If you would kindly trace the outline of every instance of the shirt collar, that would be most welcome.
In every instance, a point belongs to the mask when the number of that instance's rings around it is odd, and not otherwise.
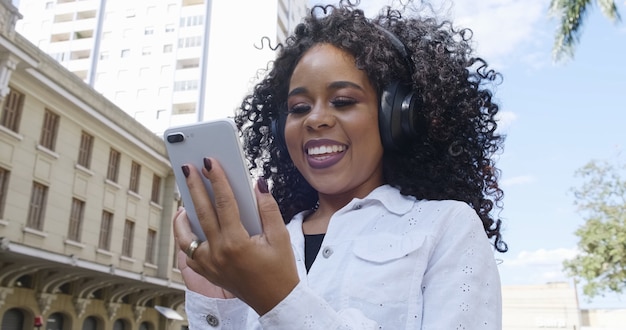
[[[400,190],[387,184],[385,184],[376,188],[365,197],[362,199],[355,198],[346,206],[355,204],[356,203],[369,202],[371,203],[378,202],[390,212],[399,215],[407,214],[412,208],[416,200],[413,196],[406,196],[401,194]],[[296,214],[292,220],[298,223],[301,223],[306,215],[311,212],[309,209]]]
[[[400,215],[404,214],[410,211],[415,203],[416,199],[412,196],[406,196],[401,194],[399,189],[398,189],[387,184],[377,187],[371,193],[361,200],[364,201],[379,201],[389,212]]]

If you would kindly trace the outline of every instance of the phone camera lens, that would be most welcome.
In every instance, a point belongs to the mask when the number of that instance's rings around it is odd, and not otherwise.
[[[167,136],[167,141],[170,143],[178,143],[184,141],[185,138],[183,133],[174,133]]]

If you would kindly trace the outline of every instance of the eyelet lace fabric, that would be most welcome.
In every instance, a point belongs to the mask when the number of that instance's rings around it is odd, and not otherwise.
[[[418,201],[411,197],[404,196],[391,186],[381,186],[364,199],[355,199],[333,216],[315,261],[307,274],[304,263],[304,237],[302,231],[302,215],[296,216],[288,225],[301,282],[287,297],[261,318],[241,301],[212,299],[195,294],[188,294],[186,306],[191,329],[448,329],[501,329],[501,287],[493,249],[475,212],[467,204],[456,201]],[[215,328],[203,321],[209,313],[221,321]]]

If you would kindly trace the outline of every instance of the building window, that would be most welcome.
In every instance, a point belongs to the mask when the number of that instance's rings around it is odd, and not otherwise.
[[[81,135],[81,141],[79,151],[78,160],[78,164],[86,168],[90,168],[90,164],[93,146],[94,137],[83,131]]]
[[[40,145],[54,152],[59,123],[60,117],[58,115],[47,109],[46,108],[41,134]]]
[[[198,88],[198,81],[196,80],[190,80],[188,81],[178,81],[174,82],[174,91],[184,91],[197,90]]]
[[[147,77],[150,72],[150,68],[148,67],[141,67],[139,71],[139,76],[143,78]]]
[[[17,133],[18,131],[24,100],[24,94],[21,93],[11,88],[9,93],[6,97],[2,111],[2,115],[0,120],[0,124],[5,127]]]
[[[141,165],[133,161],[131,167],[131,172],[129,185],[129,189],[133,192],[138,193],[139,187],[139,182],[141,171]]]
[[[110,55],[108,51],[105,51],[101,52],[99,57],[101,61],[102,60],[108,60]]]
[[[173,24],[169,24],[165,26],[165,32],[168,33],[174,32],[175,28]]]
[[[143,47],[142,50],[142,56],[152,55],[151,54],[152,50],[151,47]]]
[[[110,153],[109,158],[107,174],[107,179],[113,182],[117,182],[118,178],[121,154],[117,151],[113,149],[110,149]]]
[[[47,198],[48,187],[37,182],[33,182],[31,197],[29,208],[28,216],[26,226],[37,230],[42,231],[43,229],[43,222],[45,213],[45,209]]]
[[[130,55],[130,49],[123,49],[121,52],[121,57],[124,58],[129,57]]]
[[[170,93],[170,89],[167,87],[160,87],[158,91],[158,96],[168,96]]]
[[[9,176],[10,172],[4,168],[0,168],[0,219],[4,218],[3,217],[8,187]]]
[[[113,220],[113,214],[107,211],[103,211],[101,221],[98,248],[108,251],[110,250],[111,235]]]
[[[132,250],[134,230],[134,222],[130,221],[131,220],[126,220],[125,222],[123,238],[122,247],[122,255],[128,257],[132,257]]]
[[[181,27],[190,26],[195,26],[202,25],[205,18],[201,15],[195,15],[197,16],[192,16],[184,17],[180,18],[179,24]]]
[[[145,27],[144,31],[144,35],[153,35],[154,33],[154,27],[150,26],[151,27]]]
[[[157,204],[160,204],[160,193],[161,179],[158,175],[154,174],[153,177],[152,188],[151,201]]]
[[[173,49],[173,45],[171,44],[166,44],[164,45],[163,46],[163,53],[171,53]]]
[[[156,236],[157,232],[156,231],[152,229],[148,229],[146,244],[146,251],[145,262],[152,264],[155,264],[155,258]]]
[[[200,36],[191,36],[193,37],[179,38],[178,41],[178,48],[187,48],[200,47],[202,44],[202,37]]]
[[[70,218],[68,232],[68,238],[73,241],[80,242],[81,237],[81,233],[84,211],[84,205],[85,205],[84,201],[79,200],[73,197],[72,201]]]

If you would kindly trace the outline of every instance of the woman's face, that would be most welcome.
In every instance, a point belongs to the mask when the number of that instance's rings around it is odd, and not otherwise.
[[[329,44],[319,44],[308,50],[296,66],[290,81],[288,100],[288,114],[285,126],[285,138],[290,157],[305,179],[321,194],[332,195],[345,194],[355,197],[363,197],[383,183],[382,164],[383,149],[378,128],[378,102],[377,93],[364,72],[356,68],[354,56]]]

